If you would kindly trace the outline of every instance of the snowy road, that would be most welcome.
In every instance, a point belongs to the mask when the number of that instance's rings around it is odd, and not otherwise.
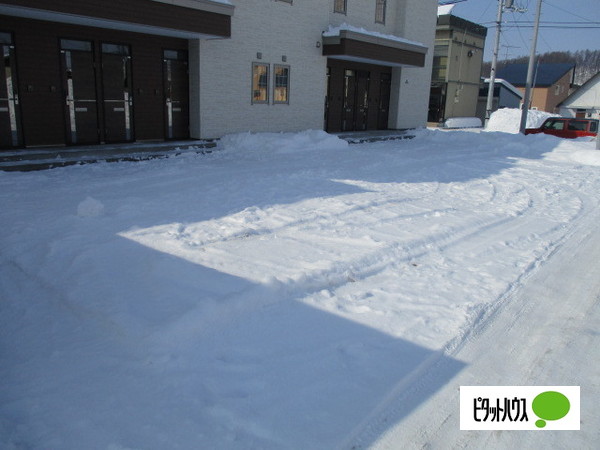
[[[597,367],[600,356],[600,265],[598,261],[600,247],[598,214],[594,213],[579,228],[578,233],[566,242],[542,265],[522,281],[502,299],[502,304],[480,321],[457,347],[448,349],[447,354],[466,363],[467,368],[407,418],[388,430],[388,426],[377,426],[378,422],[392,422],[404,405],[417,401],[423,385],[444,374],[444,361],[440,362],[394,400],[388,402],[389,406],[362,431],[375,441],[374,449],[423,448],[431,449],[460,448],[478,449],[487,448],[549,448],[548,437],[546,433],[497,431],[493,432],[459,431],[459,386],[507,385],[524,386],[542,386],[546,385],[583,386],[582,422],[580,431],[560,432],[551,433],[551,448],[570,449],[593,449],[600,438],[597,425],[600,421],[600,414],[596,406],[600,387],[600,372]],[[361,437],[354,437],[354,448],[360,448]]]
[[[0,173],[0,381],[0,448],[103,449],[257,449],[448,448],[448,444],[460,448],[533,448],[558,443],[568,448],[590,448],[599,441],[598,324],[600,191],[600,152],[587,140],[566,141],[546,136],[424,131],[411,141],[350,145],[324,133],[229,136],[221,142],[223,149],[210,155],[185,154],[168,160],[73,167],[37,173]],[[576,385],[582,389],[582,428],[581,432],[481,433],[458,431],[458,388],[461,384]]]

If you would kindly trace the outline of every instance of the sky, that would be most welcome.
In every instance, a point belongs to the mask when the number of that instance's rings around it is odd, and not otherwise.
[[[597,50],[600,46],[600,0],[543,0],[541,14],[540,32],[537,45],[537,53],[543,53],[553,51]],[[529,56],[535,18],[538,0],[515,0],[514,5],[527,11],[522,13],[507,11],[503,14],[503,29],[499,54],[499,61],[522,56]],[[488,27],[484,60],[491,62],[495,37],[495,25],[498,9],[498,0],[465,0],[455,5],[452,14]]]

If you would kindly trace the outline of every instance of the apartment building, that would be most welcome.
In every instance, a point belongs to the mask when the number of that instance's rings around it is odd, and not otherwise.
[[[0,43],[4,57],[4,68],[0,77],[0,147],[7,148],[72,145],[195,138],[216,138],[232,132],[295,131],[306,129],[324,129],[330,132],[375,129],[395,129],[425,126],[437,3],[433,0],[110,0],[99,2],[92,0],[0,0]]]
[[[429,108],[429,122],[442,122],[448,118],[461,117],[472,117],[476,115],[481,79],[481,70],[487,29],[483,26],[451,14],[440,14],[437,19],[437,24],[433,62],[433,69]],[[439,11],[444,11],[442,6]]]

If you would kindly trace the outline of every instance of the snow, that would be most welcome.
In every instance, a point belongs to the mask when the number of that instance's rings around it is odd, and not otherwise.
[[[444,128],[478,128],[482,127],[482,122],[480,118],[474,117],[456,117],[447,119],[444,123]]]
[[[524,448],[517,439],[533,440],[537,449],[572,439],[576,448],[593,448],[599,437],[597,350],[600,344],[597,331],[599,283],[600,153],[589,139],[562,140],[549,135],[418,130],[414,139],[353,145],[320,131],[226,136],[214,153],[132,163],[101,163],[28,173],[0,172],[0,358],[0,448],[120,449],[377,448]],[[456,394],[460,385],[559,385],[582,385],[582,431],[575,434],[532,433],[535,437],[458,431]]]
[[[521,99],[523,98],[523,93],[517,88],[513,85],[507,81],[501,78],[495,78],[495,79],[494,83],[497,84],[502,85],[505,87]],[[484,78],[483,82],[487,85],[486,87],[489,91],[489,83],[491,82],[491,78]]]
[[[338,26],[329,25],[328,29],[321,34],[325,37],[333,37],[340,36],[340,31],[349,31],[373,37],[409,44],[418,46],[425,47],[423,43],[418,42],[409,40],[395,35],[386,34],[374,31],[371,31],[361,27],[357,27],[344,23]]]
[[[449,4],[451,5],[442,5],[438,6],[437,16],[452,14],[452,11],[455,6],[454,4]]]
[[[486,131],[500,131],[514,134],[519,133],[520,123],[522,111],[520,109],[508,108],[502,108],[494,112],[493,112],[486,127]],[[529,110],[527,117],[526,128],[539,128],[546,119],[550,117],[556,117],[559,115],[537,110]]]
[[[78,206],[77,211],[77,215],[80,217],[97,217],[103,214],[104,210],[104,205],[97,200],[91,197],[87,197],[86,199],[81,202]]]

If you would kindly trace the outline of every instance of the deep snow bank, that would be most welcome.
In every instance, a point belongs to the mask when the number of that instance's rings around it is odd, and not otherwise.
[[[519,133],[521,114],[521,110],[513,108],[502,108],[492,113],[488,124],[486,127],[485,131],[503,132],[510,133]],[[549,117],[553,117],[558,115],[536,110],[530,110],[528,113],[526,128],[537,128]]]

